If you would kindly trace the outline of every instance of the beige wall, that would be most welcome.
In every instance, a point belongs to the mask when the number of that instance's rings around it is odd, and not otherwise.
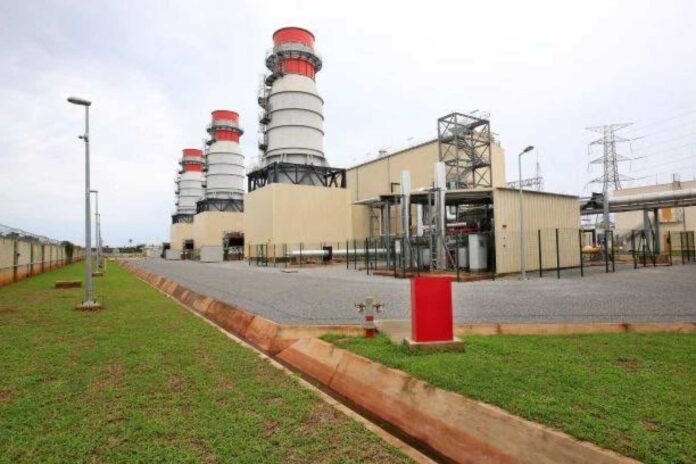
[[[327,242],[342,243],[351,238],[351,216],[350,193],[347,189],[319,187],[302,185],[282,184],[278,183],[265,186],[246,195],[245,204],[246,215],[245,222],[245,245],[249,245],[268,244],[302,244],[315,246]]]
[[[245,213],[235,212],[206,211],[194,215],[193,231],[194,248],[198,250],[203,246],[222,246],[224,235],[230,232],[244,232]]]
[[[193,224],[189,223],[175,223],[170,226],[170,245],[171,249],[176,250],[182,250],[184,241],[193,239]]]
[[[0,286],[33,275],[67,264],[66,260],[67,256],[63,247],[58,245],[45,244],[21,239],[17,240],[10,238],[0,238]],[[73,257],[74,261],[82,257],[82,249],[75,248]],[[18,253],[16,264],[14,257],[14,252]],[[43,245],[44,249],[44,256],[40,253]]]
[[[679,232],[696,230],[696,207],[685,207],[683,208],[663,208],[658,211],[659,221],[661,249],[667,251],[666,242],[670,232],[674,237],[673,244],[673,250],[680,250]],[[685,182],[661,184],[632,188],[628,188],[612,192],[615,197],[620,197],[637,194],[677,190],[682,189],[696,188],[696,181],[689,181]],[[617,233],[626,234],[633,230],[643,229],[643,211],[629,211],[631,212],[616,213],[614,216]],[[652,221],[652,211],[650,217]]]
[[[541,230],[542,268],[556,268],[556,252],[555,229],[559,228],[560,267],[580,266],[579,239],[580,216],[578,198],[573,196],[560,195],[531,191],[524,191],[523,204],[525,219],[525,254],[527,270],[539,270],[539,243],[538,231]],[[494,207],[496,250],[496,271],[501,274],[518,272],[520,267],[520,237],[519,192],[514,189],[495,189],[494,194]]]
[[[406,170],[410,171],[412,190],[432,186],[433,182],[434,163],[439,162],[439,153],[438,142],[435,140],[430,142],[397,152],[354,167],[347,170],[347,187],[351,192],[351,200],[356,201],[376,197],[382,194],[391,193],[391,183],[400,184],[401,180],[401,171]],[[496,144],[492,144],[493,185],[497,187],[505,185],[505,154],[503,149]],[[394,193],[400,193],[400,188],[397,184],[394,188]]]

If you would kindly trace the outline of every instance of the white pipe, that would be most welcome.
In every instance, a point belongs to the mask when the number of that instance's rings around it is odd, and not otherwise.
[[[676,190],[659,192],[643,193],[623,196],[609,195],[609,205],[622,205],[645,201],[656,201],[663,200],[667,201],[672,200],[678,200],[692,198],[696,198],[696,188],[692,188],[688,189]]]
[[[328,251],[316,249],[314,250],[296,250],[287,252],[287,256],[294,257],[304,256],[311,257],[320,257],[328,255]],[[369,254],[385,254],[388,250],[384,248],[377,248],[376,250],[372,248],[368,248],[367,250]],[[348,256],[353,256],[354,254],[361,255],[365,255],[365,249],[352,249],[348,248]],[[333,250],[333,255],[339,257],[347,255],[345,249],[340,250]]]

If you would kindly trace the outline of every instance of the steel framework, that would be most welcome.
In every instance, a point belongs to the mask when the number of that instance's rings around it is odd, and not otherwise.
[[[451,189],[464,189],[492,187],[491,143],[492,139],[489,120],[474,116],[455,112],[438,119],[438,138],[439,160],[445,163],[447,187]]]
[[[193,223],[193,215],[191,214],[181,214],[177,213],[172,215],[172,224],[183,223]]]
[[[346,170],[341,168],[334,168],[326,166],[308,165],[303,165],[291,163],[275,162],[248,174],[248,191],[250,192],[263,187],[268,184],[282,182],[295,184],[314,185],[327,187],[346,188]]]
[[[205,198],[207,199],[199,200],[196,204],[196,214],[207,211],[230,212],[244,212],[244,203],[242,199],[219,198]]]

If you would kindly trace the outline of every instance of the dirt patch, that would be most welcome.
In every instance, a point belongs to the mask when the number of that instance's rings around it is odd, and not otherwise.
[[[19,311],[19,309],[15,307],[0,307],[0,314],[5,314],[18,313]]]
[[[313,432],[318,431],[324,428],[327,424],[346,421],[346,417],[336,411],[336,410],[325,403],[321,402],[316,404],[312,407],[308,417],[301,426],[302,431]]]
[[[659,431],[662,427],[661,423],[650,418],[646,418],[641,421],[646,430],[653,432]]]
[[[220,383],[216,389],[216,392],[221,392],[233,389],[235,386],[235,384],[233,380],[229,378],[225,378]]]
[[[168,380],[167,384],[168,388],[172,391],[178,392],[183,390],[185,382],[184,381],[181,377],[174,375],[176,376],[171,376]]]
[[[90,385],[90,392],[96,393],[111,388],[117,387],[122,383],[124,375],[124,369],[122,363],[112,363],[107,368],[106,374],[92,381]]]
[[[619,357],[617,361],[618,366],[624,369],[632,371],[639,370],[642,366],[640,360],[635,358]]]
[[[268,437],[272,435],[276,430],[278,427],[278,422],[274,420],[267,420],[262,423],[262,434],[264,437]]]
[[[7,404],[12,402],[14,398],[14,395],[12,391],[8,389],[4,389],[6,390],[0,390],[0,404]]]

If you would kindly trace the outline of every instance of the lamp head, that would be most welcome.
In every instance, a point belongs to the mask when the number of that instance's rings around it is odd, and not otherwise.
[[[91,102],[87,100],[76,97],[68,97],[67,101],[73,104],[89,107],[91,104]]]

